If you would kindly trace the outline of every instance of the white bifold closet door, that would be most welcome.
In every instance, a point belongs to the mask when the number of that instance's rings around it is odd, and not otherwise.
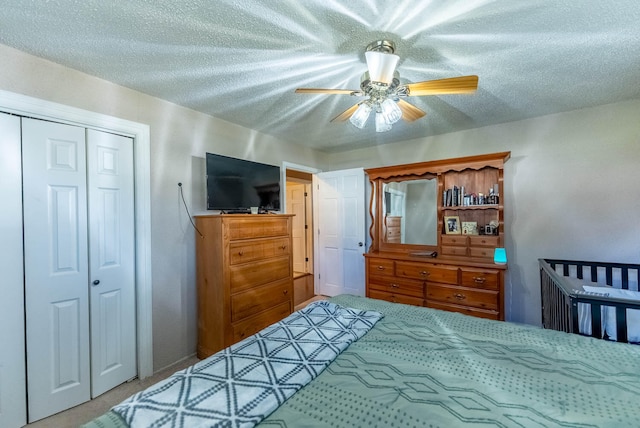
[[[0,349],[0,427],[15,428],[24,426],[26,422],[26,379],[24,355],[24,305],[23,282],[23,260],[22,211],[20,118],[0,112],[0,197],[1,204],[0,211]]]
[[[23,119],[23,184],[26,327],[29,422],[37,420],[84,402],[136,376],[134,227],[133,144],[130,138],[68,125],[32,119]]]

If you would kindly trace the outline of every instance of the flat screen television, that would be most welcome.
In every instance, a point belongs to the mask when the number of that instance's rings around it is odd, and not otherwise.
[[[276,166],[209,153],[206,153],[207,197],[207,210],[219,210],[227,212],[249,212],[250,207],[258,207],[261,212],[280,211],[280,168]]]

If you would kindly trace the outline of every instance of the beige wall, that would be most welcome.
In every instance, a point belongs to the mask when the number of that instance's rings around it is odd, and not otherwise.
[[[357,166],[371,167],[504,151],[511,151],[511,159],[505,164],[505,207],[506,245],[509,261],[507,288],[506,313],[508,320],[536,324],[541,322],[537,258],[555,258],[581,260],[640,263],[640,99],[543,117],[360,150],[330,156],[329,161],[335,170]]]
[[[186,199],[192,214],[205,212],[204,158],[206,151],[278,165],[284,161],[317,168],[323,156],[312,150],[284,143],[272,137],[158,99],[0,45],[0,89],[149,125],[151,141],[151,217],[153,312],[154,369],[158,370],[196,351],[196,315],[194,233],[179,196],[177,183],[182,182]]]

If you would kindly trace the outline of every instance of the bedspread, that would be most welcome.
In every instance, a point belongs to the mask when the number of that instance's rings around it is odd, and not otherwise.
[[[640,427],[640,346],[616,343],[536,327],[475,318],[465,315],[350,296],[340,296],[331,300],[350,307],[382,312],[386,316],[370,332],[344,352],[317,378],[284,404],[259,426],[268,428],[335,427],[549,427]]]
[[[612,342],[536,327],[476,318],[460,314],[352,296],[338,296],[329,300],[342,306],[382,313],[384,317],[366,334],[344,351],[316,378],[297,392],[259,424],[259,428],[350,427],[383,428],[490,427],[640,427],[640,346]],[[109,413],[103,416],[102,422],[117,415]]]
[[[112,409],[131,427],[209,427],[216,426],[249,428],[258,423],[296,392],[323,371],[343,350],[366,333],[382,317],[378,312],[353,310],[325,301],[312,304],[254,335],[206,359],[131,397]]]

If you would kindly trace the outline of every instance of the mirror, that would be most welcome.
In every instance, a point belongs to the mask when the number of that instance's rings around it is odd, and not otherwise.
[[[383,234],[382,240],[389,244],[437,245],[438,220],[437,205],[437,179],[419,179],[391,182],[384,182],[382,186],[382,213],[384,213]]]

